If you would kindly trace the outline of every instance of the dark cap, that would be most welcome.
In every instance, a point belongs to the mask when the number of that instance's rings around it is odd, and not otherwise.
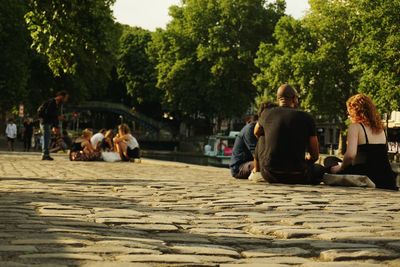
[[[289,98],[298,97],[298,94],[296,90],[288,84],[282,84],[278,89],[277,94],[277,98]]]

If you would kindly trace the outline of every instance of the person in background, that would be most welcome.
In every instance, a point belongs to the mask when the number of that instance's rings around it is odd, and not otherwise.
[[[7,138],[8,150],[10,151],[14,151],[14,143],[17,136],[17,127],[12,118],[8,119],[8,120],[5,132]]]
[[[330,173],[337,174],[355,174],[368,176],[375,184],[377,188],[394,190],[398,190],[396,182],[396,176],[391,167],[388,156],[388,150],[387,139],[380,116],[371,98],[364,94],[356,94],[348,99],[346,103],[348,113],[351,123],[348,128],[347,143],[347,149],[344,155],[343,161],[335,157],[328,157],[324,160],[324,164],[328,169]]]
[[[90,140],[93,147],[95,149],[99,151],[102,150],[102,143],[105,137],[106,129],[102,128],[104,129],[99,130],[99,132],[93,135]]]
[[[49,147],[50,143],[51,133],[53,127],[59,128],[59,121],[64,120],[64,116],[58,114],[58,108],[64,103],[68,101],[69,96],[66,91],[59,91],[55,97],[48,100],[41,105],[38,109],[38,114],[41,120],[40,127],[43,135],[42,154],[42,160],[54,160],[50,155]]]
[[[30,118],[26,118],[23,123],[24,129],[23,135],[24,149],[25,152],[29,152],[32,145],[33,127],[33,120]]]
[[[84,129],[82,132],[81,136],[76,139],[72,144],[69,157],[71,161],[93,161],[100,160],[101,156],[101,155],[100,151],[96,151],[94,147],[92,145],[90,141],[90,140],[93,135],[92,131],[89,129]]]
[[[113,139],[114,137],[114,131],[112,129],[108,129],[110,130],[107,130],[102,141],[101,147],[103,151],[113,151],[114,149]]]
[[[73,142],[66,129],[63,129],[62,134],[62,138],[63,142],[65,145],[64,150],[70,149],[72,145]]]
[[[252,115],[250,120],[249,118],[246,125],[242,128],[240,132],[237,136],[234,143],[230,165],[229,165],[231,172],[232,177],[239,179],[247,179],[251,173],[254,168],[254,157],[253,157],[255,150],[257,142],[257,138],[254,134],[254,128],[256,124],[258,117],[257,115]]]
[[[140,159],[140,150],[139,145],[135,137],[132,136],[130,130],[129,126],[126,124],[122,124],[118,126],[118,133],[114,139],[113,138],[114,146],[114,151],[120,154],[120,156],[122,161],[130,161],[136,159]]]

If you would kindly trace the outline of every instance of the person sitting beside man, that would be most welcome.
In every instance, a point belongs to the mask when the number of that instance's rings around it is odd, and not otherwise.
[[[251,173],[254,167],[253,161],[254,157],[253,156],[257,143],[257,139],[254,134],[254,128],[256,124],[258,117],[257,115],[252,115],[248,123],[243,127],[238,135],[235,140],[233,148],[232,153],[231,161],[229,166],[230,168],[232,177],[239,179],[247,179]]]
[[[287,84],[283,84],[279,88],[277,92],[278,107],[265,110],[258,122],[264,130],[263,140],[264,144],[263,153],[258,156],[262,177],[269,183],[302,184],[319,184],[322,179],[324,171],[324,167],[315,163],[319,157],[319,147],[316,129],[315,122],[311,115],[303,111],[297,109],[298,105],[298,96],[296,90]]]

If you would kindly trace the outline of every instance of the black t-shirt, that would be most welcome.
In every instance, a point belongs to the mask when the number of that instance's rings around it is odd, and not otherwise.
[[[49,99],[47,104],[46,111],[46,116],[44,117],[42,122],[45,124],[50,124],[55,127],[58,127],[59,120],[58,119],[58,106],[55,99],[53,98],[51,99]]]
[[[263,127],[265,134],[259,138],[264,138],[264,146],[262,156],[264,158],[259,158],[260,163],[260,167],[268,170],[284,172],[295,172],[304,171],[307,167],[305,159],[305,153],[307,150],[309,143],[310,136],[316,136],[315,120],[307,113],[296,109],[284,107],[279,107],[273,109],[265,110],[262,114],[259,120],[259,124]]]

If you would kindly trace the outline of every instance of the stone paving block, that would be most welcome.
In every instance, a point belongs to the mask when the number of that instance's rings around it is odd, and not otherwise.
[[[118,218],[118,217],[116,218],[96,218],[93,220],[97,223],[104,224],[135,224],[146,223],[144,220],[140,219],[122,218]]]
[[[347,262],[342,261],[340,262],[311,262],[300,265],[302,267],[383,267],[387,265],[381,264],[372,263],[362,262],[353,262],[355,261]]]
[[[155,231],[175,231],[179,229],[174,225],[170,224],[125,224],[124,227],[130,227],[136,230]]]
[[[56,245],[61,245],[59,244],[66,245],[85,245],[93,242],[85,240],[70,239],[66,238],[42,239],[38,238],[36,239],[19,239],[11,241],[10,243],[14,245],[41,245],[45,244]]]
[[[310,240],[309,245],[314,248],[319,249],[326,249],[345,248],[378,248],[378,246],[376,245],[371,244],[355,243],[348,243],[338,242],[326,241]]]
[[[305,237],[322,234],[328,232],[324,230],[312,229],[282,229],[280,230],[279,230],[272,232],[272,235],[274,235],[278,237],[279,238],[289,239],[292,238],[300,238]]]
[[[360,232],[326,232],[328,233],[321,234],[317,236],[318,239],[327,240],[355,240],[355,238],[363,237],[368,238],[376,236],[372,233]]]
[[[51,259],[55,259],[76,260],[95,260],[99,261],[103,260],[103,258],[99,256],[94,254],[74,253],[37,253],[39,254],[34,254],[20,255],[19,257],[22,259],[33,259],[37,260],[41,259],[41,260]]]
[[[192,255],[167,254],[163,254],[165,255],[126,255],[116,256],[115,259],[117,260],[131,262],[145,262],[166,263],[201,263],[200,259]]]
[[[34,252],[38,252],[37,248],[35,246],[23,245],[0,245],[0,252],[25,252],[29,253]]]
[[[233,262],[237,260],[236,258],[226,256],[218,255],[192,255],[195,257],[203,263],[206,264],[217,264],[222,263]]]
[[[181,242],[188,243],[209,243],[211,242],[208,238],[191,234],[183,233],[182,232],[176,233],[161,232],[156,234],[157,238],[158,238],[170,243],[183,243]]]
[[[211,245],[194,244],[188,245],[190,244],[181,244],[179,245],[174,245],[170,247],[176,253],[199,255],[220,255],[225,256],[240,257],[240,255],[237,251],[232,248],[225,247],[209,246]]]
[[[339,261],[354,260],[377,259],[392,259],[400,257],[400,254],[395,252],[383,249],[369,248],[365,248],[363,249],[335,249],[323,251],[320,254],[320,259],[324,261]]]
[[[0,259],[0,266],[9,267],[30,267],[31,265],[15,262],[7,261],[1,261]]]
[[[248,258],[240,260],[239,263],[244,263],[248,264],[251,263],[255,263],[259,264],[261,263],[266,265],[264,266],[269,266],[269,264],[281,264],[294,265],[298,265],[309,262],[310,260],[305,258],[299,257],[290,257],[283,256],[279,257],[275,257],[257,258]]]
[[[280,264],[270,264],[266,265],[265,263],[245,263],[239,264],[241,263],[236,264],[234,263],[232,264],[221,264],[220,267],[267,267],[265,266],[272,267],[289,267],[294,265]]]
[[[0,232],[0,238],[11,238],[15,236],[13,234],[3,233],[5,232]]]
[[[398,250],[400,250],[400,241],[398,242],[391,242],[386,245],[390,248],[392,248]]]
[[[266,257],[287,256],[300,256],[309,255],[310,251],[297,247],[286,247],[284,248],[263,248],[250,250],[246,251],[242,251],[241,255],[246,258],[261,257],[265,258]]]
[[[392,267],[396,267],[400,266],[400,259],[394,259],[396,260],[391,260],[384,262],[388,265],[386,266]]]
[[[149,267],[153,266],[149,264],[139,263],[119,262],[111,261],[104,261],[102,262],[96,261],[92,262],[86,262],[80,265],[82,267]]]

